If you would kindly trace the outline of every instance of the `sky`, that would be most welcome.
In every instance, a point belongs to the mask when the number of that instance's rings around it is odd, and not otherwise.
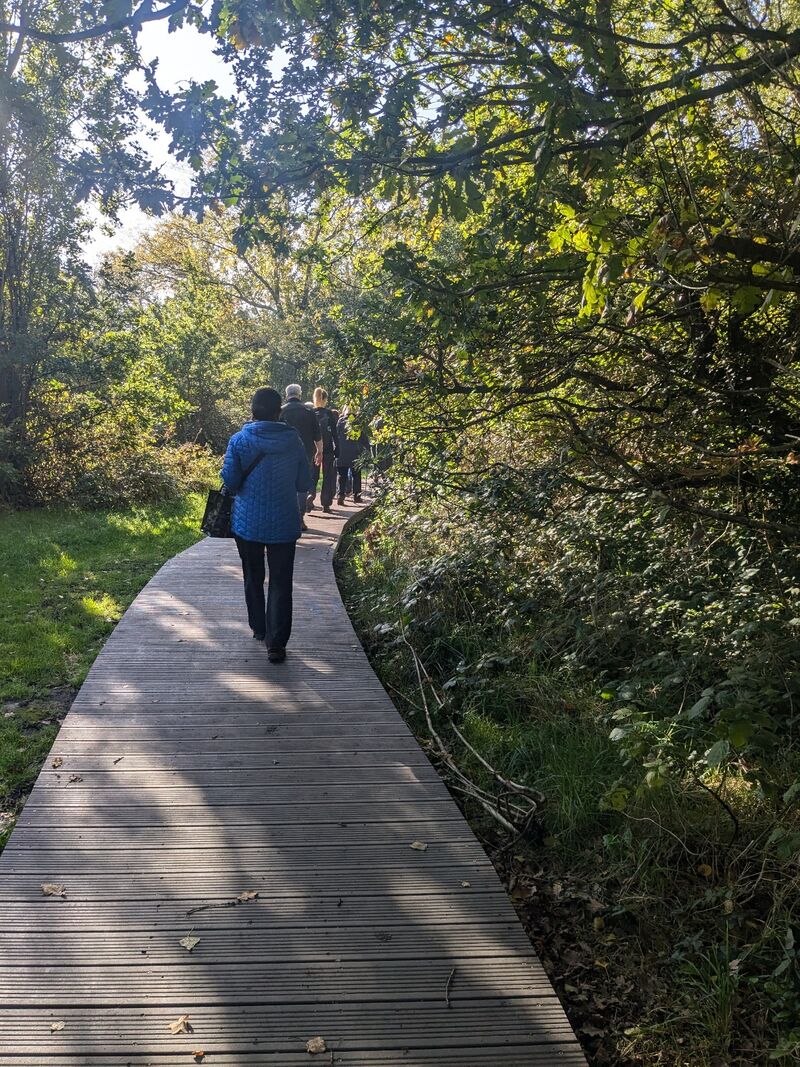
[[[143,60],[148,63],[158,58],[157,81],[162,90],[172,90],[190,81],[214,80],[225,95],[232,95],[235,88],[233,79],[224,62],[213,52],[214,42],[212,37],[200,33],[193,27],[185,27],[173,33],[169,33],[166,21],[147,23],[142,29],[139,39]],[[111,250],[132,248],[140,236],[155,225],[155,221],[137,208],[130,208],[120,213],[119,225],[108,233],[109,225],[96,208],[90,213],[95,222],[93,235],[85,249],[89,263],[96,264]],[[147,138],[153,160],[177,185],[186,184],[188,171],[170,157],[168,149],[169,137],[151,124],[152,135]]]

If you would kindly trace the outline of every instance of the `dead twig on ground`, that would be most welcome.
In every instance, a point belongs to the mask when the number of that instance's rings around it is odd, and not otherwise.
[[[516,837],[527,829],[535,816],[543,799],[542,794],[531,788],[505,778],[466,739],[449,716],[447,721],[455,736],[492,776],[503,789],[498,797],[476,783],[464,773],[450,749],[434,726],[426,689],[426,682],[441,714],[445,711],[445,702],[438,694],[432,679],[407,636],[401,618],[400,623],[401,639],[409,650],[413,660],[424,714],[429,733],[435,745],[438,756],[447,767],[452,777],[451,788],[475,801],[509,833]]]

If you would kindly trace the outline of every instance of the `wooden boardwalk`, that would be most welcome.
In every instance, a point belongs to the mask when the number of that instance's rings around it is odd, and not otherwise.
[[[237,554],[232,541],[202,541],[166,564],[131,606],[102,651],[72,707],[0,862],[0,1064],[21,1067],[209,1064],[213,1067],[316,1064],[368,1067],[578,1067],[585,1062],[557,999],[483,850],[372,671],[355,637],[336,589],[330,560],[343,520],[315,514],[298,549],[294,635],[286,664],[272,666],[247,629]],[[43,895],[43,882],[64,886],[65,898]],[[187,1014],[191,1032],[172,1034],[169,1026]],[[327,1051],[309,1055],[306,1043],[323,1037]],[[190,951],[179,942],[188,936],[199,939]]]

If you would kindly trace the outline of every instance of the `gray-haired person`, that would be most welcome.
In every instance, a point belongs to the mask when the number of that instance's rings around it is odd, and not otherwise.
[[[286,400],[281,409],[281,421],[293,427],[300,436],[310,466],[313,471],[314,464],[321,464],[323,447],[321,430],[315,413],[302,403],[302,390],[299,384],[290,384],[285,391]],[[309,493],[298,493],[298,506],[302,517],[308,509]],[[306,529],[304,520],[301,526]]]

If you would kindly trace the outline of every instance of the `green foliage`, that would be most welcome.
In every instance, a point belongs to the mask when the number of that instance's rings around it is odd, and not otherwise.
[[[792,1061],[800,984],[793,934],[797,924],[798,762],[792,700],[772,680],[797,676],[798,645],[785,623],[796,609],[783,594],[795,585],[795,557],[774,558],[754,534],[710,535],[693,521],[642,506],[641,499],[590,506],[570,488],[552,501],[552,511],[535,518],[495,506],[514,487],[496,482],[458,501],[440,488],[423,498],[404,485],[348,548],[341,574],[346,599],[374,664],[423,741],[428,733],[406,639],[415,647],[465,738],[504,775],[540,789],[546,798],[529,844],[530,879],[542,889],[542,871],[581,901],[608,901],[600,928],[566,935],[558,924],[556,976],[579,957],[581,982],[557,986],[574,1018],[582,1018],[598,956],[609,976],[592,1019],[604,1017],[597,1062],[658,1062],[667,1065]],[[731,711],[758,695],[765,726],[733,737]],[[617,1018],[609,1008],[620,989],[638,981]],[[483,812],[465,803],[478,832],[493,837]],[[480,782],[482,768],[464,749],[460,761]],[[718,762],[710,752],[723,731],[727,746]],[[752,571],[759,557],[767,561],[758,581]],[[531,905],[537,914],[545,904],[540,891]],[[530,472],[518,495],[536,484]]]

